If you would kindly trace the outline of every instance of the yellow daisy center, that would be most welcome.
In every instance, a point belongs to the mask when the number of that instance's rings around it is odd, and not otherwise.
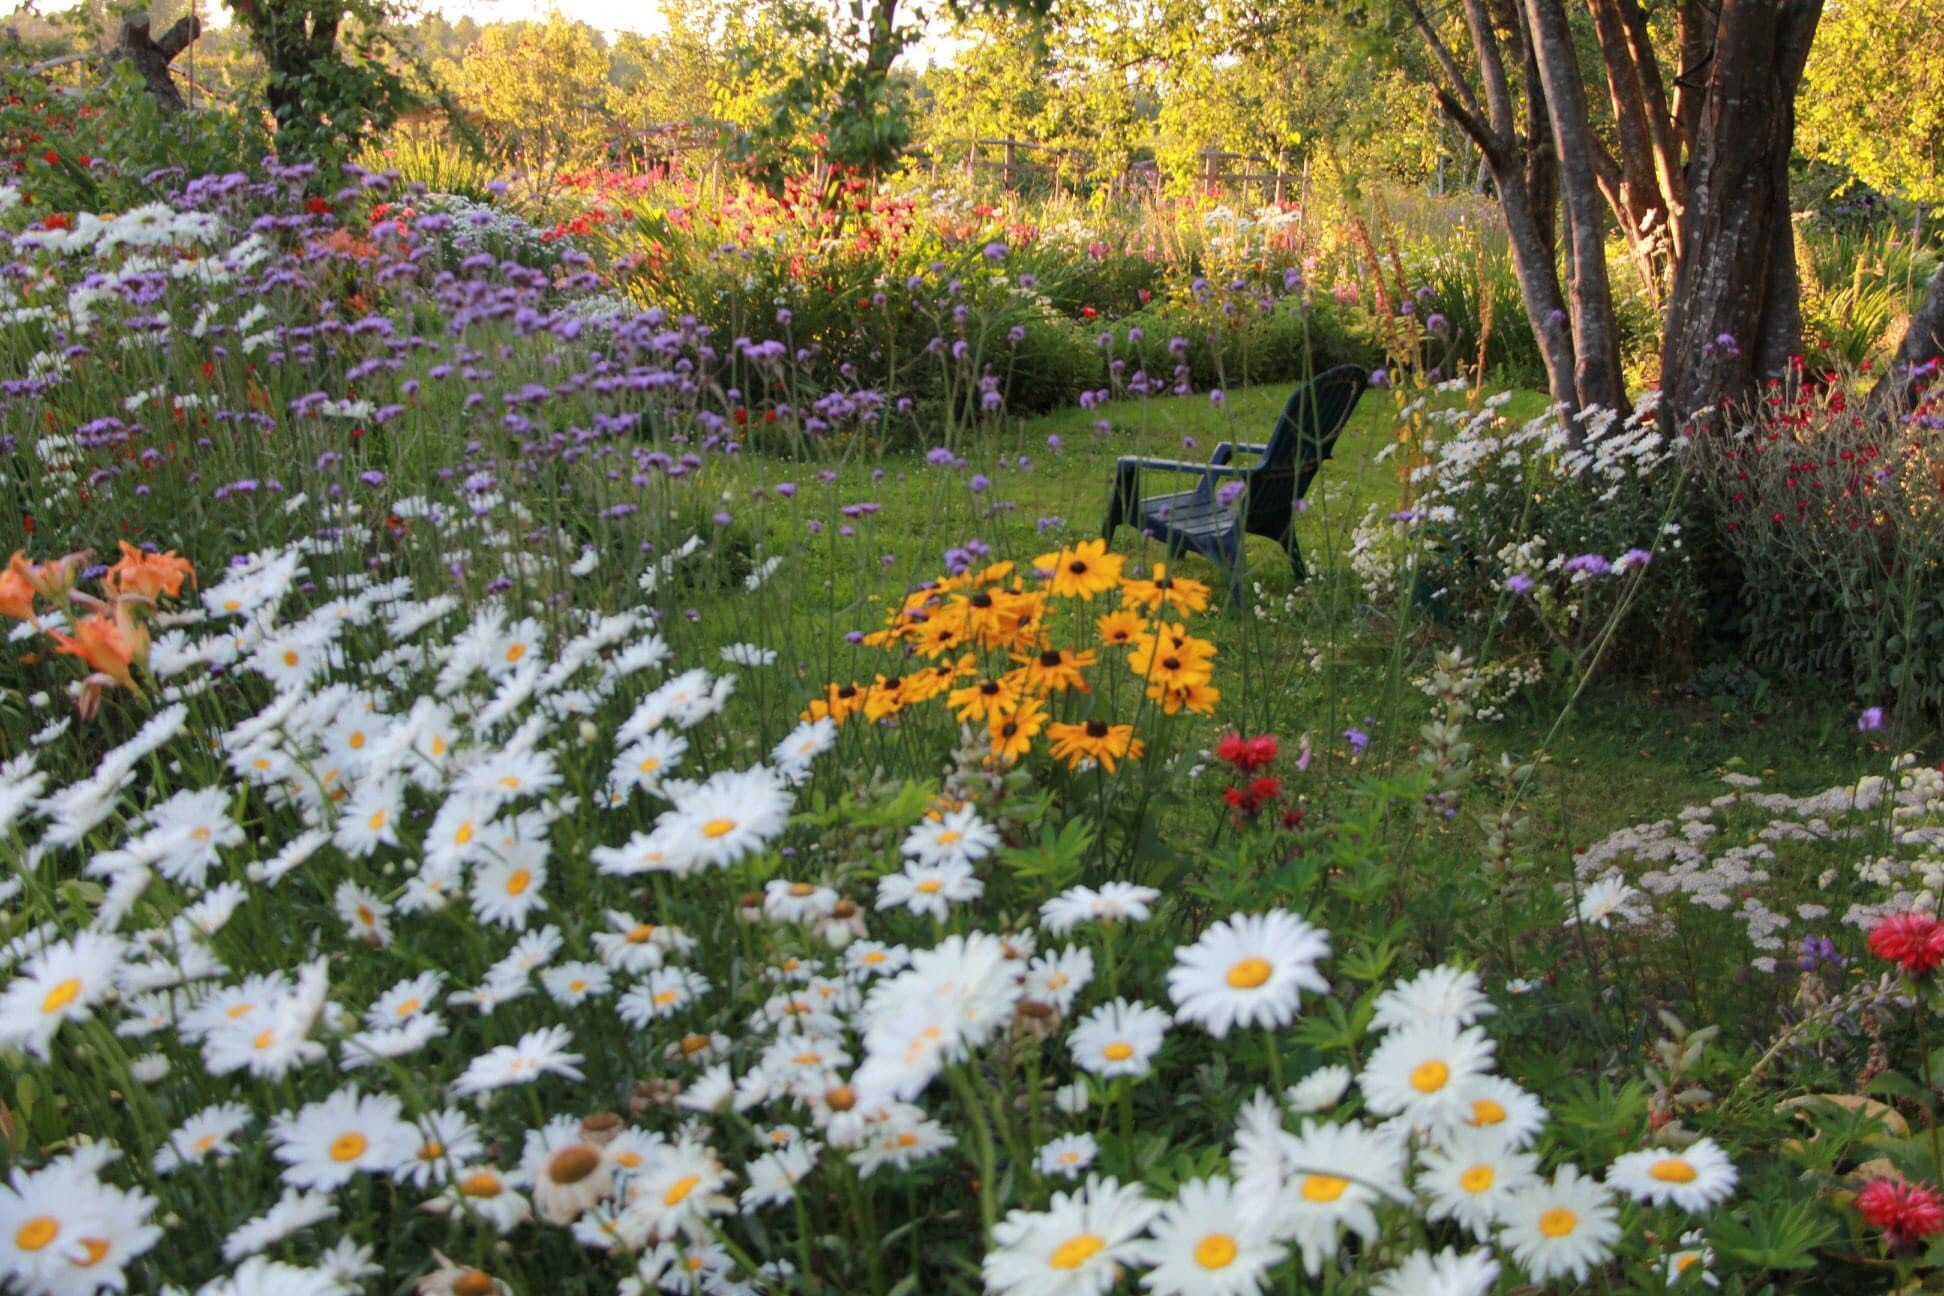
[[[517,869],[506,879],[505,888],[508,895],[515,896],[522,895],[531,885],[532,877],[530,871],[523,869]]]
[[[194,1148],[200,1152],[208,1152],[214,1147],[217,1141],[217,1136],[213,1133],[205,1133],[194,1140]]]
[[[1410,1085],[1419,1092],[1427,1094],[1434,1093],[1443,1088],[1450,1078],[1450,1067],[1441,1060],[1431,1060],[1420,1065],[1411,1072]]]
[[[267,1050],[275,1040],[275,1031],[272,1027],[261,1032],[252,1041],[254,1048],[259,1051]]]
[[[1134,1055],[1134,1048],[1129,1044],[1122,1041],[1115,1041],[1105,1046],[1102,1050],[1102,1055],[1107,1059],[1113,1061],[1125,1061]]]
[[[813,895],[816,889],[813,885],[801,882],[790,885],[789,893],[792,897],[803,898]]]
[[[76,1267],[83,1268],[93,1267],[107,1257],[111,1249],[109,1242],[103,1238],[83,1237],[80,1242],[86,1253],[86,1258],[72,1261]]]
[[[1648,1170],[1649,1177],[1661,1182],[1682,1184],[1693,1183],[1697,1177],[1697,1173],[1690,1163],[1678,1157],[1670,1157],[1654,1163]]]
[[[655,928],[652,924],[642,923],[634,926],[626,934],[625,938],[628,943],[637,944],[645,943],[652,938]]]
[[[527,650],[527,644],[516,642],[508,647],[505,654],[505,660],[509,663],[516,663],[523,658]]]
[[[955,830],[946,830],[936,835],[935,844],[943,846],[953,844],[962,839],[963,834]]]
[[[926,894],[934,894],[942,890],[943,886],[942,881],[935,879],[927,879],[916,884],[915,891]]]
[[[1196,1245],[1193,1251],[1194,1261],[1204,1269],[1215,1270],[1226,1268],[1236,1259],[1238,1248],[1233,1238],[1227,1234],[1216,1233],[1203,1237]]]
[[[1263,985],[1270,977],[1273,970],[1270,962],[1259,957],[1251,956],[1242,959],[1231,966],[1226,975],[1227,985],[1237,989],[1255,989]]]
[[[651,1001],[658,1006],[667,1006],[676,1002],[679,997],[678,992],[671,990],[664,990],[654,994]]]
[[[190,831],[190,838],[199,843],[205,843],[211,840],[213,833],[207,826],[199,826]]]
[[[1496,1176],[1494,1168],[1490,1165],[1480,1164],[1470,1167],[1461,1174],[1458,1183],[1465,1192],[1475,1195],[1486,1191],[1494,1184]]]
[[[470,843],[474,836],[474,825],[471,820],[461,823],[453,835],[454,845],[463,846]]]
[[[406,999],[399,1004],[396,1010],[396,1016],[400,1018],[406,1017],[417,1011],[422,1005],[421,997],[413,996]]]
[[[681,1050],[687,1054],[693,1054],[709,1047],[710,1041],[708,1036],[700,1034],[689,1034],[684,1037],[680,1043]]]
[[[226,1017],[231,1020],[237,1020],[254,1011],[255,1005],[250,1002],[240,1002],[226,1010]]]
[[[14,1238],[15,1246],[22,1251],[39,1251],[52,1243],[59,1234],[60,1226],[57,1220],[50,1216],[37,1216],[24,1223],[17,1231]]]
[[[1082,1233],[1064,1242],[1054,1249],[1047,1262],[1053,1269],[1066,1270],[1077,1269],[1106,1246],[1105,1240],[1099,1236],[1091,1233]]]
[[[1476,1099],[1472,1104],[1471,1125],[1485,1127],[1502,1123],[1507,1119],[1508,1113],[1503,1105],[1491,1099]]]
[[[487,1171],[480,1171],[467,1176],[459,1185],[462,1193],[469,1197],[488,1199],[498,1196],[503,1190],[503,1183],[497,1175]]]
[[[284,653],[282,659],[285,667],[295,669],[299,664],[301,659],[298,653],[294,650],[287,649]]]
[[[727,834],[735,829],[736,825],[734,820],[726,818],[716,818],[705,823],[701,829],[702,836],[712,839],[717,839]]]
[[[1538,1225],[1539,1230],[1545,1237],[1557,1239],[1571,1234],[1577,1226],[1577,1216],[1571,1211],[1563,1207],[1555,1207],[1543,1213],[1539,1218]]]
[[[368,821],[368,826],[371,831],[376,832],[382,831],[388,819],[388,811],[381,807],[373,812]]]
[[[495,1296],[498,1290],[497,1284],[492,1278],[480,1270],[470,1269],[460,1274],[453,1282],[451,1289],[453,1296]]]
[[[688,1175],[679,1179],[668,1188],[664,1195],[664,1205],[671,1207],[677,1206],[687,1198],[700,1182],[700,1176]]]
[[[651,773],[658,769],[662,762],[661,758],[656,756],[648,756],[639,762],[638,769],[642,774]]]
[[[348,744],[352,750],[360,750],[366,745],[367,739],[363,731],[355,731],[349,737]]]
[[[1674,1261],[1675,1273],[1684,1273],[1690,1268],[1700,1262],[1702,1256],[1697,1252],[1685,1252],[1677,1256]]]
[[[568,983],[567,990],[571,993],[577,994],[583,992],[587,989],[588,983],[585,979],[576,978]]]
[[[445,1154],[445,1149],[442,1143],[436,1140],[432,1140],[423,1145],[418,1154],[419,1159],[427,1161],[435,1161],[441,1159]]]
[[[361,1133],[352,1131],[342,1134],[333,1140],[329,1146],[329,1154],[332,1160],[341,1163],[353,1161],[364,1154],[369,1145],[367,1138]]]
[[[50,1015],[59,1011],[77,999],[82,989],[81,979],[77,977],[69,977],[56,984],[47,992],[42,1001],[41,1010],[44,1015]]]
[[[1325,1204],[1338,1200],[1348,1188],[1349,1181],[1340,1177],[1313,1174],[1305,1177],[1301,1190],[1304,1200],[1314,1203]]]

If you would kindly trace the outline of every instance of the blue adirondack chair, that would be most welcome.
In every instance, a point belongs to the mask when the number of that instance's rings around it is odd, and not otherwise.
[[[1266,444],[1220,442],[1207,463],[1130,456],[1120,457],[1102,537],[1111,540],[1119,525],[1131,525],[1164,542],[1170,559],[1191,550],[1222,566],[1229,576],[1231,599],[1239,603],[1243,595],[1243,536],[1252,533],[1281,543],[1291,560],[1296,581],[1305,580],[1306,571],[1293,528],[1296,501],[1304,499],[1323,461],[1332,457],[1334,445],[1367,385],[1367,371],[1355,364],[1328,369],[1292,394]],[[1143,497],[1141,476],[1149,471],[1197,476],[1192,489]],[[1221,483],[1241,482],[1242,494],[1231,503],[1223,503]],[[1233,463],[1237,453],[1256,457],[1254,465]]]

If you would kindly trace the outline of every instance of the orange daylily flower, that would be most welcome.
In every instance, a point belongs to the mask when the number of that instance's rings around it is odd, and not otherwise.
[[[7,572],[22,581],[41,597],[57,601],[63,599],[77,582],[80,571],[91,556],[90,551],[67,555],[58,560],[44,563],[30,563],[21,551],[16,550],[8,561]]]
[[[179,596],[185,576],[194,585],[198,581],[193,565],[172,550],[161,554],[147,553],[124,541],[119,543],[122,557],[104,576],[104,586],[112,595],[135,594],[153,600],[164,594],[173,597]]]
[[[0,615],[21,621],[32,621],[36,620],[34,609],[35,591],[26,576],[10,564],[4,572],[0,572]],[[13,556],[18,560],[21,556],[17,553]]]
[[[79,657],[96,671],[131,691],[139,689],[129,669],[137,656],[137,648],[123,628],[109,618],[96,614],[79,620],[73,637],[57,631],[50,631],[60,653]]]

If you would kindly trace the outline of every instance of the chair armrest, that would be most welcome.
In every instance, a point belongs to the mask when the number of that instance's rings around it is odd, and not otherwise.
[[[1241,466],[1216,463],[1202,463],[1167,459],[1124,456],[1117,460],[1117,468],[1124,471],[1129,468],[1158,470],[1214,476],[1229,476],[1246,475],[1254,470]]]
[[[1243,452],[1261,457],[1267,453],[1267,446],[1263,444],[1235,442],[1221,442],[1215,448],[1210,461],[1214,465],[1224,465],[1229,463],[1236,452]]]

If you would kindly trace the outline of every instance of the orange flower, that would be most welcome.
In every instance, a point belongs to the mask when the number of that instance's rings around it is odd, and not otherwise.
[[[76,583],[79,572],[91,554],[86,552],[68,555],[56,561],[36,564],[28,562],[21,551],[15,551],[8,562],[8,573],[23,581],[39,596],[52,600],[62,600]]]
[[[192,565],[172,551],[160,554],[149,554],[125,542],[120,542],[121,558],[104,576],[104,586],[111,595],[134,594],[153,600],[164,594],[173,597],[179,596],[185,576],[195,585],[196,574]]]
[[[76,626],[76,635],[71,637],[58,631],[50,631],[61,653],[79,657],[95,670],[132,692],[138,688],[129,669],[138,652],[124,628],[106,617],[96,614],[82,619]]]
[[[21,621],[35,621],[34,607],[35,591],[26,576],[10,564],[4,572],[0,572],[0,615]],[[17,552],[13,557],[18,561],[21,557]]]

